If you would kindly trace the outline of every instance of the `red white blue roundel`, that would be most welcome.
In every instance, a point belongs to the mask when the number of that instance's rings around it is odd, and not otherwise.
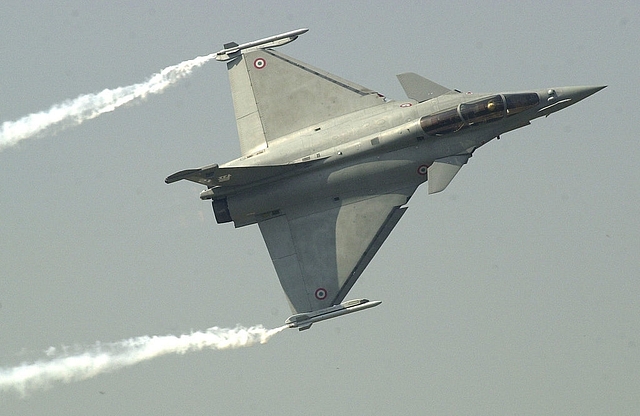
[[[315,297],[319,300],[323,300],[327,297],[327,293],[326,289],[322,288],[318,288],[315,292]]]
[[[258,69],[263,69],[266,65],[266,60],[263,58],[257,58],[256,60],[255,58],[254,64],[253,62],[255,68]]]

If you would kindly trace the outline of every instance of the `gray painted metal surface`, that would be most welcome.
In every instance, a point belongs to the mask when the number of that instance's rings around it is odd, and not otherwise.
[[[465,94],[447,88],[412,73],[400,74],[398,78],[410,99],[402,101],[389,100],[369,89],[287,56],[271,49],[296,39],[306,28],[241,45],[227,43],[217,59],[227,62],[242,156],[228,163],[181,171],[168,177],[167,184],[184,179],[208,186],[200,197],[211,202],[218,223],[233,222],[236,227],[258,223],[279,279],[294,312],[300,314],[314,312],[325,317],[338,316],[332,308],[340,304],[405,211],[407,202],[420,185],[428,180],[428,193],[443,191],[476,149],[504,133],[529,124],[531,120],[548,115],[590,96],[604,87],[598,86],[552,88],[509,93]]]

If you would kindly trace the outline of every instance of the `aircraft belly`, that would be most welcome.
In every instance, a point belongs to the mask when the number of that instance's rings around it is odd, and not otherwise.
[[[410,158],[412,152],[394,152],[388,155],[404,156],[398,159],[379,156],[341,166],[332,166],[326,169],[319,169],[296,176],[265,184],[228,197],[228,205],[230,213],[237,227],[250,224],[282,214],[290,207],[301,207],[297,212],[304,216],[305,208],[315,209],[314,204],[338,204],[341,200],[364,198],[410,186],[417,186],[426,180],[426,166],[418,159]]]

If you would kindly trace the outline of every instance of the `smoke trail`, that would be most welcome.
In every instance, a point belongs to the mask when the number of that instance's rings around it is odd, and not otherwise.
[[[60,129],[81,124],[85,121],[96,117],[104,113],[113,111],[117,108],[134,100],[145,100],[149,94],[160,94],[164,89],[190,74],[195,69],[215,57],[215,53],[185,61],[176,65],[167,67],[152,76],[146,82],[113,89],[106,89],[98,93],[82,95],[72,100],[68,100],[53,106],[48,110],[28,115],[16,121],[8,121],[1,124],[0,131],[0,151],[7,147],[14,145],[21,140],[35,136],[54,125]]]
[[[32,363],[26,363],[13,368],[0,369],[0,391],[16,390],[24,397],[30,390],[46,388],[54,381],[67,383],[87,379],[102,373],[109,372],[170,353],[183,354],[192,351],[199,351],[207,348],[215,350],[232,349],[251,346],[257,343],[264,344],[274,335],[284,330],[287,326],[269,330],[260,325],[247,328],[237,327],[233,329],[214,327],[187,335],[175,336],[143,336],[106,344],[98,343],[81,353],[70,356],[65,353],[49,361],[39,361]],[[56,355],[56,349],[52,346],[45,352],[49,356]],[[62,347],[65,352],[69,347]]]

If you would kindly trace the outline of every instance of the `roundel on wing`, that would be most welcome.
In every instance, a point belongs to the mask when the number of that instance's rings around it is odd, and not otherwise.
[[[327,296],[327,290],[323,288],[318,288],[315,292],[315,297],[319,300],[324,300]]]
[[[266,60],[263,58],[259,58],[255,59],[253,64],[256,69],[263,69],[266,65]]]

